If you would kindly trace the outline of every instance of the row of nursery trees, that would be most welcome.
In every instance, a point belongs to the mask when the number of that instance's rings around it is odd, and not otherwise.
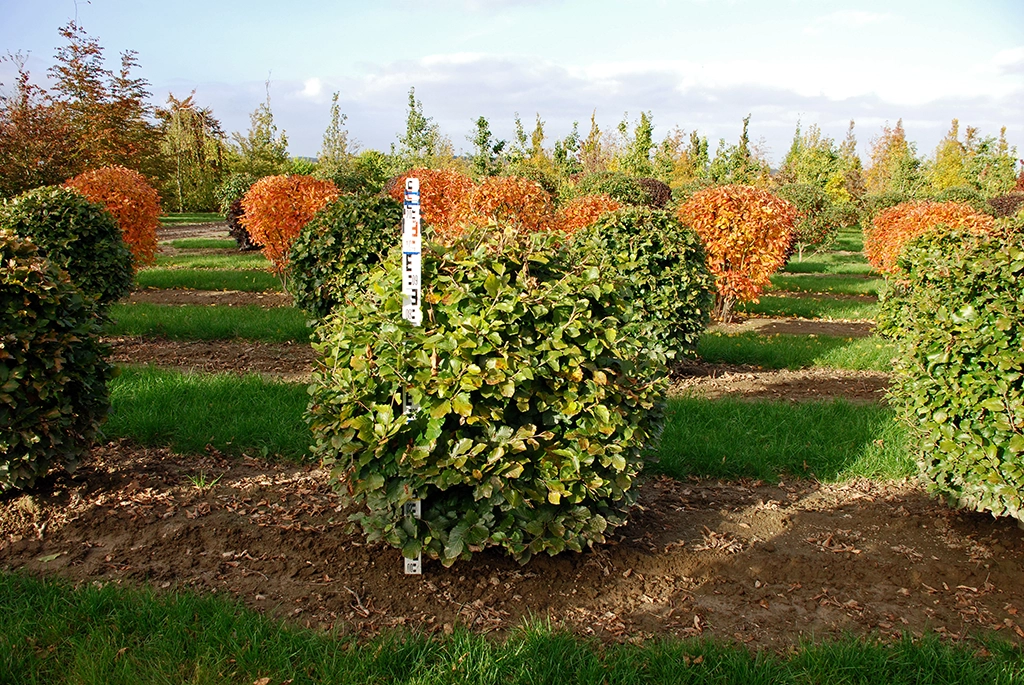
[[[797,127],[792,144],[777,172],[770,170],[762,146],[750,140],[748,116],[736,144],[720,140],[713,152],[705,135],[674,129],[658,142],[650,112],[631,122],[627,116],[612,130],[601,130],[593,114],[585,136],[576,124],[566,137],[551,141],[539,113],[531,129],[516,114],[513,140],[498,140],[485,117],[477,118],[467,136],[470,151],[460,154],[425,112],[413,89],[409,91],[406,129],[389,151],[359,150],[350,137],[335,93],[321,151],[315,160],[289,157],[286,134],[275,125],[269,96],[251,113],[249,131],[227,134],[211,109],[197,102],[194,93],[182,98],[170,95],[162,106],[149,105],[149,83],[135,73],[139,66],[134,52],[123,53],[118,70],[107,68],[100,43],[73,21],[59,30],[64,41],[48,74],[53,84],[50,91],[32,83],[21,55],[11,55],[19,74],[12,91],[0,99],[0,197],[11,197],[34,187],[57,184],[87,170],[118,165],[140,172],[160,193],[164,208],[171,211],[225,211],[261,176],[299,174],[332,181],[341,192],[380,191],[392,177],[416,167],[455,170],[478,181],[491,176],[516,175],[539,182],[558,203],[574,198],[579,179],[597,173],[618,173],[635,178],[654,178],[668,186],[675,201],[684,201],[699,189],[713,185],[746,184],[778,192],[814,218],[804,228],[810,242],[798,241],[798,253],[838,226],[852,224],[869,212],[911,199],[959,200],[986,211],[1011,213],[997,200],[1014,190],[1016,151],[1007,144],[1003,130],[997,139],[953,121],[949,132],[927,159],[920,156],[899,122],[884,128],[872,142],[867,166],[859,159],[853,123],[840,143],[822,134],[818,126]]]
[[[418,168],[392,180],[383,193],[344,192],[333,182],[304,175],[272,175],[255,181],[241,196],[240,226],[261,246],[315,325],[317,359],[307,415],[317,456],[331,466],[338,491],[367,537],[450,564],[491,546],[503,549],[518,561],[599,544],[627,518],[644,458],[660,434],[670,361],[692,352],[713,311],[726,318],[734,302],[755,298],[790,254],[804,214],[790,201],[763,188],[739,183],[707,187],[674,204],[667,183],[609,171],[583,176],[561,202],[538,181],[520,176],[489,176],[477,181],[455,170]],[[1024,519],[1024,211],[999,220],[965,202],[914,200],[876,211],[864,235],[867,257],[890,281],[879,327],[897,342],[893,401],[919,436],[921,473],[932,487],[955,503],[1002,516]],[[95,180],[31,190],[0,206],[2,249],[0,419],[0,489],[28,486],[53,466],[73,468],[95,435],[109,407],[107,350],[97,336],[108,303],[131,287],[131,218],[117,218],[94,199],[125,211],[151,201],[124,191],[129,183]],[[426,237],[423,256],[424,324],[416,328],[401,318],[400,231],[404,178],[419,177]],[[403,505],[423,499],[423,519],[403,517]],[[135,172],[111,167],[102,173],[121,179]],[[418,409],[409,417],[401,412],[407,395]]]

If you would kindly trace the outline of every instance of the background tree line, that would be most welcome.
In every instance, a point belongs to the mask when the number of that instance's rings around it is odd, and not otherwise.
[[[150,105],[150,83],[137,75],[139,65],[135,51],[122,52],[117,70],[107,68],[102,45],[73,20],[58,30],[65,44],[55,51],[50,90],[33,83],[20,52],[2,58],[16,64],[17,78],[0,97],[0,197],[10,197],[37,186],[57,184],[86,170],[117,164],[141,172],[160,190],[166,211],[223,211],[242,186],[266,175],[299,173],[332,180],[341,191],[380,191],[390,178],[416,167],[457,170],[478,179],[498,175],[518,175],[534,180],[558,197],[570,199],[580,178],[599,173],[656,179],[669,187],[675,200],[683,200],[704,187],[735,183],[775,189],[786,187],[789,198],[839,221],[853,220],[864,211],[923,196],[980,204],[1013,191],[1017,179],[1016,150],[1007,144],[1004,128],[998,137],[984,136],[974,127],[961,128],[957,119],[930,157],[920,156],[899,121],[872,139],[867,167],[857,155],[853,121],[841,143],[823,135],[818,126],[797,126],[791,146],[778,170],[770,169],[763,142],[750,141],[748,115],[735,142],[720,139],[712,152],[707,136],[674,128],[658,142],[651,112],[642,112],[632,121],[627,113],[613,130],[601,130],[593,112],[585,136],[576,122],[567,137],[551,140],[539,112],[530,130],[515,113],[513,140],[496,139],[485,116],[475,120],[467,137],[468,151],[458,155],[452,142],[426,113],[413,88],[409,90],[406,129],[388,151],[362,150],[348,134],[335,92],[322,147],[316,159],[289,157],[286,133],[275,126],[268,82],[266,99],[251,112],[249,130],[228,135],[210,108],[197,103],[194,91],[183,98],[170,93],[162,106]]]

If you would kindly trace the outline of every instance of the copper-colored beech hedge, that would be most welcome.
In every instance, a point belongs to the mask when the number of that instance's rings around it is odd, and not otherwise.
[[[556,214],[555,223],[559,230],[572,234],[581,229],[594,223],[603,215],[620,209],[622,205],[608,195],[604,194],[586,195],[575,198],[560,208]]]
[[[756,301],[772,275],[784,265],[798,211],[795,206],[763,189],[740,185],[727,185],[703,189],[678,209],[679,220],[696,230],[706,250],[708,266],[715,278],[717,293],[714,316],[722,320],[729,320],[735,302]]]
[[[414,177],[419,180],[422,220],[433,228],[438,237],[459,232],[456,226],[456,209],[465,196],[472,191],[475,185],[471,178],[453,170],[416,168],[398,176],[390,186],[389,191],[390,196],[399,202],[404,202],[405,182],[407,178]]]
[[[243,214],[241,222],[254,242],[264,246],[264,254],[272,263],[275,273],[282,274],[287,263],[291,245],[304,227],[318,211],[338,197],[338,190],[332,182],[302,175],[280,176],[264,177],[252,185],[242,199]]]
[[[74,189],[91,201],[103,205],[116,219],[121,229],[123,238],[133,255],[136,266],[154,264],[157,245],[157,229],[161,212],[159,194],[141,173],[119,166],[110,166],[84,172],[66,181],[65,186]]]
[[[878,214],[864,233],[864,254],[873,267],[883,274],[892,275],[897,273],[896,261],[903,247],[911,240],[938,226],[943,226],[948,230],[959,229],[966,230],[976,234],[989,233],[993,230],[994,221],[992,217],[978,212],[967,204],[955,202],[912,201],[900,204],[885,210]]]

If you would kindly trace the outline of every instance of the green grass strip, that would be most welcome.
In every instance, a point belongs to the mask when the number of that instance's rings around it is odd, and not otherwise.
[[[157,255],[156,266],[167,268],[218,269],[269,269],[270,263],[260,251],[244,252],[233,250],[224,254],[215,254],[195,255],[191,254]]]
[[[235,290],[251,292],[282,291],[280,280],[272,274],[264,270],[224,270],[202,269],[165,269],[157,267],[140,270],[136,275],[136,284],[143,288],[185,288],[199,290]]]
[[[836,242],[830,249],[834,251],[863,252],[863,231],[859,224],[841,229],[838,234]]]
[[[853,404],[845,401],[794,403],[763,401],[750,402],[730,399],[674,398],[669,403],[666,424],[657,453],[658,461],[649,465],[648,469],[679,479],[692,475],[724,479],[751,478],[774,481],[783,476],[812,477],[831,482],[860,477],[891,479],[912,476],[916,471],[906,430],[896,419],[893,411],[885,406]]]
[[[989,639],[982,642],[991,656],[977,656],[978,642],[948,644],[932,636],[886,643],[852,638],[804,645],[785,655],[750,651],[742,646],[710,640],[649,640],[642,644],[606,644],[575,637],[537,621],[515,630],[503,641],[457,629],[448,637],[395,631],[364,641],[353,635],[334,635],[287,625],[221,597],[125,588],[112,583],[74,587],[62,580],[44,580],[0,572],[0,682],[27,685],[138,685],[142,683],[240,684],[289,682],[293,685],[389,683],[440,685],[593,684],[619,685],[733,683],[752,685],[811,683],[882,683],[1016,685],[1024,682],[1024,650],[1007,642]]]
[[[744,313],[778,317],[794,317],[818,319],[872,320],[877,316],[879,306],[877,302],[854,299],[823,296],[796,296],[786,297],[767,295],[761,295],[759,303],[742,303],[736,305],[736,311]]]
[[[845,274],[787,274],[783,273],[771,276],[772,289],[786,292],[819,293],[846,295],[871,295],[878,296],[885,283],[884,279],[875,277],[868,277]]]
[[[846,274],[869,274],[874,273],[873,269],[861,253],[847,253],[823,252],[804,256],[802,262],[792,257],[783,270],[788,273],[823,273]]]
[[[223,214],[217,213],[172,213],[159,217],[159,222],[164,225],[194,224],[201,223],[217,223],[226,221]]]
[[[832,368],[838,369],[887,371],[891,369],[891,361],[894,351],[890,343],[876,336],[861,338],[848,338],[827,336],[763,335],[753,332],[730,334],[707,332],[701,338],[697,348],[697,356],[706,362],[753,365],[768,369]]]
[[[177,240],[167,241],[165,244],[177,249],[237,249],[237,243],[232,239],[204,238],[186,238]]]
[[[110,382],[111,410],[103,431],[110,438],[127,438],[146,445],[167,446],[180,453],[202,453],[208,444],[228,454],[274,455],[289,460],[300,460],[306,456],[312,438],[303,417],[309,398],[305,385],[267,380],[257,375],[184,373],[147,367],[124,366],[119,375]]]
[[[112,321],[103,331],[108,335],[159,337],[184,340],[219,340],[239,338],[272,342],[309,342],[311,330],[306,326],[307,317],[301,310],[291,307],[266,308],[255,306],[165,305],[141,303],[137,304],[114,304],[109,311]]]

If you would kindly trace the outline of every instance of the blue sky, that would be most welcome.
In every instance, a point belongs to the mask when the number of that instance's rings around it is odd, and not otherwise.
[[[338,90],[349,133],[362,147],[387,150],[403,129],[410,86],[458,151],[466,148],[474,119],[486,115],[497,137],[511,138],[516,111],[530,129],[538,112],[546,124],[549,144],[568,133],[575,120],[585,135],[593,110],[602,129],[611,131],[626,114],[634,122],[642,110],[651,112],[659,139],[672,129],[697,130],[715,143],[720,137],[736,142],[744,115],[751,114],[751,137],[762,141],[769,159],[778,164],[787,150],[798,120],[840,140],[853,118],[862,156],[883,125],[900,119],[921,153],[930,154],[954,117],[990,136],[1006,125],[1009,140],[1024,157],[1024,0],[834,2],[827,0],[383,0],[285,3],[255,0],[149,2],[145,0],[0,0],[0,52],[29,52],[29,71],[41,82],[60,42],[57,28],[73,17],[106,48],[108,66],[116,67],[119,51],[137,50],[141,75],[150,81],[155,103],[196,90],[198,103],[211,107],[227,131],[246,131],[249,113],[263,100],[268,77],[276,122],[288,135],[291,154],[315,156],[328,121],[331,93]],[[12,84],[10,63],[0,64],[0,83]]]

